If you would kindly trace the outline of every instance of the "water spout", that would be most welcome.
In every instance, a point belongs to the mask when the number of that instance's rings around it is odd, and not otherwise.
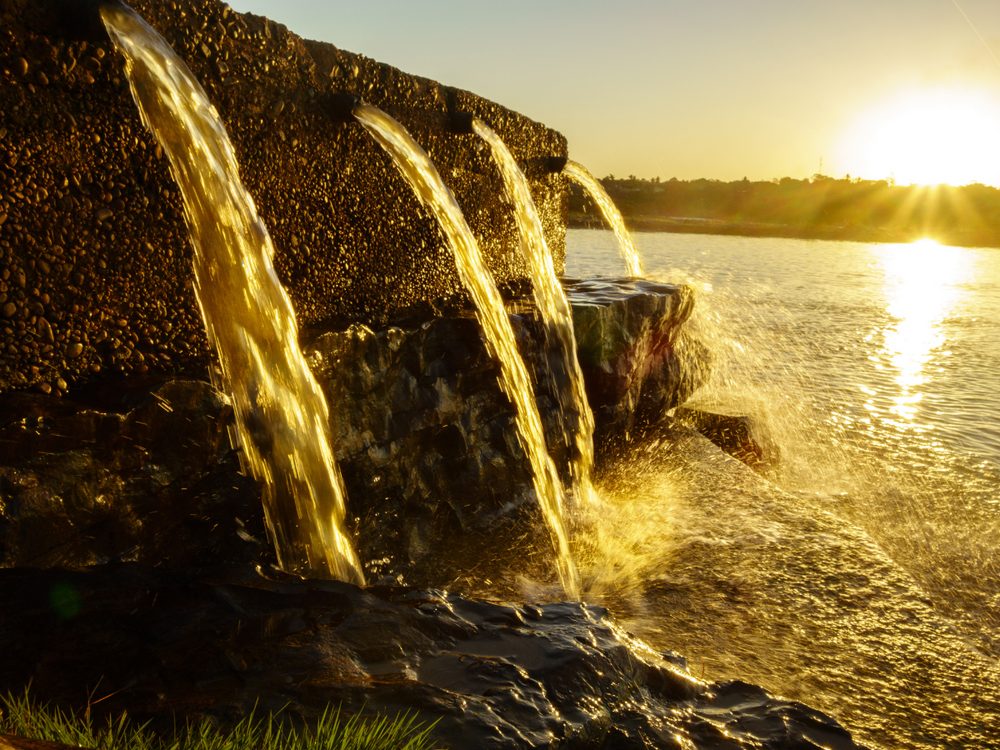
[[[102,42],[107,40],[107,31],[101,16],[103,9],[110,6],[122,7],[120,0],[35,0],[31,4],[39,14],[39,29],[47,35],[70,41]]]
[[[583,166],[569,159],[563,169],[563,173],[582,187],[598,205],[606,221],[612,228],[619,242],[620,249],[627,266],[628,274],[633,277],[641,277],[643,273],[641,262],[621,215],[611,199],[598,181]]]
[[[452,133],[457,134],[474,134],[474,123],[476,119],[472,113],[468,112],[454,112],[449,114],[447,125],[447,129]]]
[[[329,95],[323,98],[321,106],[325,114],[334,122],[347,123],[356,122],[353,112],[355,107],[359,104],[361,100],[359,96],[353,94],[343,93]]]
[[[544,162],[544,168],[546,172],[553,173],[562,173],[568,161],[567,156],[548,156]]]
[[[550,365],[568,444],[576,448],[572,468],[574,494],[578,501],[592,499],[590,478],[594,460],[593,455],[594,418],[585,393],[583,376],[578,360],[571,308],[556,274],[551,253],[546,243],[542,226],[526,179],[506,145],[493,130],[478,118],[471,120],[471,130],[489,144],[503,177],[506,190],[513,204],[524,256],[527,261],[534,289],[534,297],[543,322]],[[576,423],[570,427],[566,421],[575,417]]]
[[[360,565],[344,530],[345,505],[342,480],[330,447],[327,404],[299,348],[297,326],[291,302],[277,278],[272,262],[274,247],[250,197],[240,180],[235,155],[222,123],[199,83],[169,45],[129,7],[107,4],[100,12],[110,35],[126,61],[126,72],[143,120],[167,154],[181,190],[194,253],[195,290],[210,342],[220,358],[223,389],[232,397],[240,443],[252,473],[264,485],[265,515],[281,567],[290,572],[364,583]]]
[[[522,445],[532,465],[534,486],[555,549],[557,569],[565,591],[570,598],[579,599],[579,575],[571,555],[563,520],[563,492],[555,466],[546,449],[542,424],[525,365],[517,349],[512,329],[495,283],[483,261],[478,245],[453,195],[444,184],[437,170],[426,153],[398,122],[374,106],[360,103],[354,110],[354,116],[387,151],[418,197],[437,218],[454,252],[460,278],[472,297],[491,352],[501,366],[501,385],[515,407],[517,427]]]

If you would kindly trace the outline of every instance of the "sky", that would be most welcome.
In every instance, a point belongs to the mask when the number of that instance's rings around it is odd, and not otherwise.
[[[265,15],[297,33],[487,97],[565,134],[571,156],[599,177],[748,179],[805,178],[817,173],[911,182],[1000,183],[1000,3],[995,0],[836,0],[509,0],[493,3],[470,0],[230,0],[234,10]]]

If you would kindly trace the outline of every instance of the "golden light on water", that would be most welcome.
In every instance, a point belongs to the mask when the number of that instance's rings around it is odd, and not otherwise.
[[[973,89],[937,89],[906,92],[877,106],[858,119],[846,137],[841,150],[842,164],[851,165],[850,171],[869,179],[893,178],[897,184],[951,185],[960,186],[977,182],[990,185],[1000,185],[1000,100],[994,95]]]
[[[886,309],[895,322],[884,333],[884,349],[896,373],[894,379],[899,390],[891,397],[893,405],[889,410],[907,423],[914,419],[922,394],[919,389],[927,380],[926,367],[935,350],[946,344],[946,337],[940,325],[962,297],[961,285],[972,277],[973,267],[968,250],[943,246],[929,238],[907,245],[887,245],[874,248],[885,275]]]

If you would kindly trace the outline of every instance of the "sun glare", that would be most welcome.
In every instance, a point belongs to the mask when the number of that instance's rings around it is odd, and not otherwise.
[[[886,308],[894,323],[886,328],[884,347],[897,373],[895,379],[900,391],[891,399],[896,403],[890,410],[907,423],[914,418],[923,395],[922,387],[928,378],[926,369],[934,351],[946,343],[946,335],[940,323],[963,298],[965,284],[975,272],[969,250],[941,245],[932,239],[922,239],[907,245],[884,245],[874,247],[872,251],[884,271]]]
[[[983,92],[973,90],[941,89],[910,92],[877,106],[859,119],[845,140],[843,151],[843,164],[855,166],[850,172],[871,179],[893,178],[897,184],[947,184],[959,186],[976,182],[1000,186],[1000,100]]]

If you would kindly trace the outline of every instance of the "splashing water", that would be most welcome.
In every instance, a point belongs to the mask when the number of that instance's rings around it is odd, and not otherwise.
[[[621,214],[601,184],[591,175],[587,169],[578,163],[571,160],[564,166],[563,173],[582,187],[598,205],[606,221],[612,228],[618,240],[622,256],[626,263],[628,274],[633,277],[641,277],[643,273],[640,257],[635,249]]]
[[[594,418],[584,388],[584,381],[578,360],[571,308],[554,269],[552,255],[546,243],[541,223],[526,179],[507,147],[495,132],[479,119],[473,119],[472,131],[488,143],[502,174],[506,190],[513,204],[523,252],[528,262],[536,304],[542,317],[556,393],[564,423],[572,416],[576,416],[576,424],[566,428],[567,443],[576,446],[576,457],[572,466],[574,494],[578,500],[592,499],[591,474],[594,460],[593,451]]]
[[[294,310],[272,267],[273,246],[251,198],[240,181],[234,151],[216,111],[201,86],[169,45],[130,8],[106,5],[100,12],[111,37],[126,60],[126,72],[143,120],[167,154],[182,193],[194,254],[195,290],[210,341],[220,359],[223,389],[232,396],[240,442],[254,476],[264,484],[265,517],[282,567],[287,571],[364,583],[361,568],[343,528],[345,510],[342,480],[329,444],[327,403],[299,348]]]
[[[995,380],[1000,349],[1000,273],[995,250],[650,233],[638,236],[651,278],[700,280],[698,305],[685,327],[711,352],[712,380],[687,406],[749,416],[755,436],[765,438],[777,460],[761,478],[696,435],[651,433],[601,480],[599,492],[614,508],[604,514],[612,528],[595,562],[577,555],[585,581],[593,564],[601,565],[603,602],[624,626],[654,647],[682,652],[712,680],[742,679],[834,715],[867,743],[888,748],[994,747],[1000,734],[1000,565],[995,551],[1000,545],[1000,437]],[[615,275],[617,260],[608,232],[571,229],[568,236],[571,275]]]
[[[534,486],[556,553],[556,564],[563,587],[569,598],[579,598],[579,576],[571,555],[563,520],[563,492],[555,466],[546,449],[542,425],[528,374],[516,346],[513,332],[495,283],[483,261],[478,245],[453,195],[444,184],[437,170],[426,153],[399,123],[376,107],[362,103],[353,108],[354,116],[389,154],[420,200],[437,218],[454,252],[460,278],[472,297],[491,352],[501,366],[501,386],[516,408],[516,421],[521,442],[532,465]]]

